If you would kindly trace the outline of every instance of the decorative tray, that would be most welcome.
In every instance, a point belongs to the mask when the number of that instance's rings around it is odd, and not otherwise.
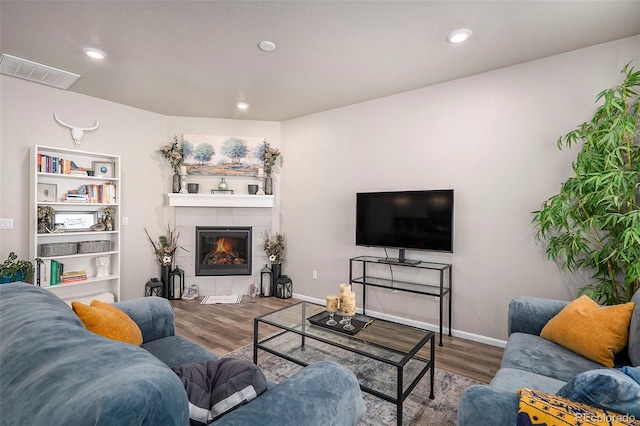
[[[351,319],[351,323],[355,328],[352,330],[345,330],[339,322],[344,317],[337,313],[334,315],[334,319],[338,324],[331,326],[326,324],[330,316],[326,310],[307,319],[311,324],[344,334],[353,335],[357,334],[360,331],[369,323],[373,322],[373,320],[365,315],[357,314]]]

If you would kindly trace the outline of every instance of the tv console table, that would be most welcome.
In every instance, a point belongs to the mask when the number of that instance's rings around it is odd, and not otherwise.
[[[435,296],[439,297],[439,346],[443,345],[442,341],[443,325],[444,297],[448,295],[448,335],[451,336],[452,325],[451,321],[452,301],[451,295],[452,285],[452,264],[417,261],[409,262],[380,257],[368,256],[359,256],[350,259],[349,272],[349,284],[359,284],[363,286],[363,314],[366,314],[366,290],[368,286],[413,293],[430,296]],[[386,278],[368,274],[367,268],[370,264],[399,266],[409,268],[414,268],[422,272],[427,272],[424,270],[432,270],[439,272],[439,285],[432,285],[424,283],[409,282]],[[361,275],[354,277],[354,265],[360,265]],[[445,273],[448,273],[447,283],[445,286]]]

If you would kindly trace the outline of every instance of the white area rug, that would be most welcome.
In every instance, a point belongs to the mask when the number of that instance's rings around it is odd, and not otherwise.
[[[242,299],[242,295],[225,295],[221,296],[204,296],[200,304],[233,304],[240,303]]]

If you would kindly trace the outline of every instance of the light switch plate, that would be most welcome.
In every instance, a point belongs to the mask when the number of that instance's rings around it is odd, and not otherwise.
[[[13,219],[0,219],[0,229],[13,229]]]

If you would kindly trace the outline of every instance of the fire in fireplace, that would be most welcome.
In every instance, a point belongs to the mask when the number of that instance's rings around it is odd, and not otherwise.
[[[196,245],[195,276],[252,275],[251,249],[252,245],[251,239],[252,227],[196,227]]]

